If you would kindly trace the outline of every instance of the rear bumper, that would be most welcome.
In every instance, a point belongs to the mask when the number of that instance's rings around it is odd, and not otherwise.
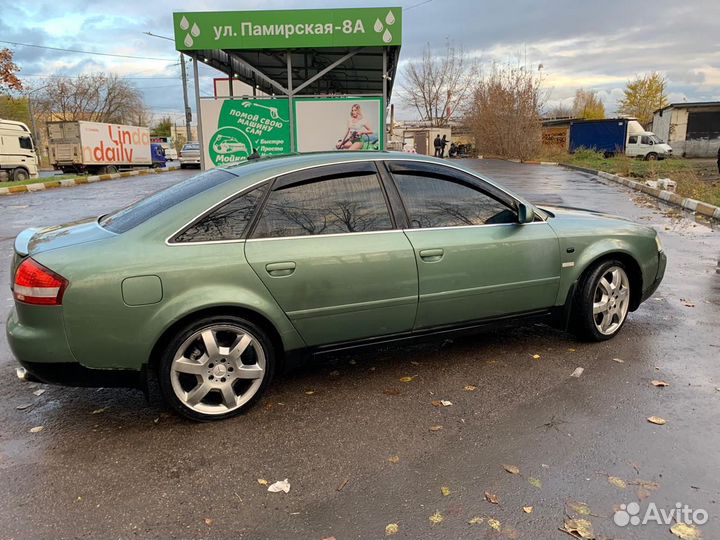
[[[70,348],[65,335],[61,307],[19,305],[12,310],[7,320],[6,327],[7,340],[14,356],[27,372],[44,383],[82,387],[122,387],[145,388],[145,372],[136,370],[98,369],[90,369],[77,362]]]

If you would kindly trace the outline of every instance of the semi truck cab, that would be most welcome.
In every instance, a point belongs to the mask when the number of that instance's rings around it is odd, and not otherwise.
[[[38,177],[38,159],[31,133],[25,123],[0,119],[0,180],[22,181]]]

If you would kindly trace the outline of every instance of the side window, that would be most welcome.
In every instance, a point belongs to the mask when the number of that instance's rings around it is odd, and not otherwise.
[[[32,145],[31,138],[26,136],[22,136],[24,137],[19,137],[19,142],[20,148],[25,149],[31,150],[33,148]]]
[[[286,237],[390,230],[392,226],[389,211],[376,174],[369,175],[335,178],[288,186],[276,190],[271,193],[253,234],[253,238]]]
[[[638,136],[636,135],[631,135],[628,140],[628,143],[631,144],[637,144],[638,140]]]
[[[649,136],[643,135],[641,138],[641,143],[647,145],[651,144],[651,141]]]
[[[252,217],[253,213],[267,186],[262,186],[235,198],[218,208],[178,235],[174,241],[179,243],[230,240],[240,239]]]
[[[417,175],[395,173],[394,177],[409,214],[411,228],[447,227],[517,222],[515,212],[489,195],[467,185],[444,179]]]

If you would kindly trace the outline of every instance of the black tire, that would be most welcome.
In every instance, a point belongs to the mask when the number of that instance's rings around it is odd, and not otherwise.
[[[106,171],[109,174],[113,174],[118,173],[118,169],[117,166],[112,165],[108,165],[110,166],[107,166]]]
[[[654,152],[650,152],[645,156],[645,160],[648,161],[654,161],[658,160],[658,154]]]
[[[186,165],[181,163],[180,165],[180,169],[185,169],[186,167]]]
[[[619,333],[626,321],[629,310],[632,282],[628,279],[628,291],[627,296],[628,308],[618,326],[610,333],[601,333],[596,324],[596,317],[593,313],[593,306],[598,285],[603,276],[614,267],[619,268],[628,276],[628,269],[621,261],[610,259],[601,262],[589,269],[578,284],[574,298],[571,316],[571,331],[583,340],[599,342],[610,339]]]
[[[29,179],[30,175],[28,171],[25,168],[19,167],[12,171],[11,177],[12,181],[25,181]]]
[[[223,420],[243,413],[252,407],[262,395],[272,380],[276,366],[275,347],[265,331],[253,322],[239,317],[218,315],[218,316],[205,317],[189,324],[180,329],[168,343],[160,359],[158,377],[161,393],[166,403],[179,414],[194,421],[205,422]],[[193,409],[179,398],[173,387],[173,363],[175,355],[192,336],[201,330],[224,325],[236,327],[250,334],[258,343],[264,354],[264,374],[259,386],[250,399],[246,402],[229,412],[208,414]]]

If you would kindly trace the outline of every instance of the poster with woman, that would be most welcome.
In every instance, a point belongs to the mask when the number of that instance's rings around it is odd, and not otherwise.
[[[382,97],[365,97],[363,98],[303,98],[295,100],[295,121],[297,152],[336,151],[364,151],[381,150],[384,146],[382,124]]]

